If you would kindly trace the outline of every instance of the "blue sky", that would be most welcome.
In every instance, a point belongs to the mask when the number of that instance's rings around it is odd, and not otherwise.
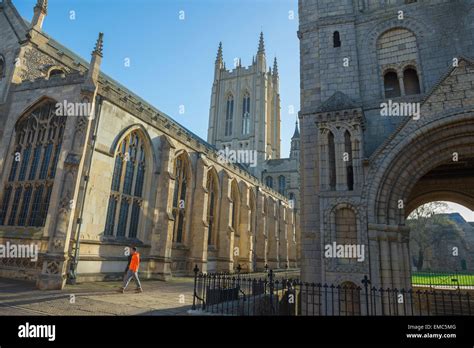
[[[235,57],[241,58],[244,66],[250,65],[257,50],[260,30],[264,32],[267,57],[267,64],[272,64],[274,56],[278,58],[280,75],[282,156],[288,156],[297,113],[299,109],[299,44],[296,34],[298,27],[297,0],[53,0],[49,0],[48,14],[43,27],[45,32],[88,61],[99,31],[104,32],[104,59],[102,65],[103,71],[201,137],[207,139],[210,97],[214,71],[214,63],[219,41],[223,41],[224,57],[227,68],[233,67]],[[12,0],[24,19],[31,20],[36,0]],[[179,113],[180,105],[184,106],[184,114]],[[76,15],[74,20],[70,19],[71,11]],[[127,58],[130,62],[130,67],[124,66]],[[288,113],[291,105],[295,114]],[[183,10],[185,19],[180,19]]]
[[[297,0],[49,0],[48,14],[43,29],[51,36],[88,61],[99,31],[105,33],[103,71],[204,139],[207,137],[210,96],[214,70],[214,63],[219,42],[223,41],[224,57],[227,67],[232,67],[236,58],[241,58],[244,66],[251,64],[252,57],[257,52],[259,33],[264,32],[268,65],[272,64],[274,56],[278,58],[280,75],[282,156],[287,157],[289,153],[290,143],[299,106],[299,44],[296,34],[298,29]],[[21,15],[31,21],[36,0],[13,0]],[[468,221],[474,221],[474,212],[464,207],[449,202],[450,211],[459,211]],[[186,109],[184,114],[178,113],[181,105]],[[294,108],[295,114],[288,113],[290,105]],[[130,60],[130,67],[125,66],[125,59]],[[180,19],[180,11],[184,11],[184,20]],[[71,20],[71,10],[75,15],[75,19]]]

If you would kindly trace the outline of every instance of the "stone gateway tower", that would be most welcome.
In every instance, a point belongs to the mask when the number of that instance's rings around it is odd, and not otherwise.
[[[300,161],[301,187],[302,273],[304,280],[317,283],[323,282],[361,286],[361,280],[366,274],[375,287],[409,288],[411,268],[408,246],[410,232],[404,223],[408,214],[419,205],[436,200],[445,200],[460,203],[474,210],[474,64],[474,0],[435,1],[315,0],[299,0],[300,25],[299,29],[301,69],[301,148]],[[342,255],[334,253],[336,246],[344,246]]]

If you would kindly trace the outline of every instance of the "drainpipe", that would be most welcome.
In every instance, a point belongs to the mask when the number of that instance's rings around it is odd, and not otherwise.
[[[82,223],[82,219],[83,215],[85,202],[90,176],[91,165],[96,144],[98,127],[100,119],[102,103],[103,103],[103,96],[97,96],[96,98],[95,121],[96,119],[94,131],[92,138],[91,151],[88,161],[87,168],[86,180],[80,209],[79,216],[77,220],[77,229],[75,241],[75,248],[74,253],[70,262],[69,270],[67,276],[67,284],[76,285],[77,267],[79,259],[80,239]]]

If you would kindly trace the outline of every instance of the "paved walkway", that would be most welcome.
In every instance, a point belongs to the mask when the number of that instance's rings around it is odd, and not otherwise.
[[[0,316],[11,315],[69,315],[187,315],[187,311],[192,307],[194,282],[193,278],[173,278],[168,281],[157,281],[141,280],[144,292],[139,294],[134,292],[135,284],[132,280],[126,293],[122,294],[117,291],[122,283],[117,281],[107,282],[95,282],[83,283],[73,286],[67,285],[64,290],[44,291],[38,290],[33,282],[0,278]],[[300,270],[291,270],[275,272],[275,279],[284,277],[297,278]],[[265,273],[253,273],[252,278],[265,278]]]
[[[62,290],[44,291],[37,290],[34,283],[20,280],[0,279],[0,315],[131,315],[186,315],[192,304],[193,278],[175,278],[169,281],[142,281],[144,292],[139,294],[134,292],[134,285],[133,280],[124,295],[116,291],[122,282],[103,282],[85,283],[69,286]]]

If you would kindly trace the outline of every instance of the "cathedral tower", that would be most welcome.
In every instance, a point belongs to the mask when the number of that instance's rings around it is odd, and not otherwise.
[[[208,136],[208,142],[216,146],[218,150],[230,150],[250,152],[256,156],[256,165],[248,167],[255,175],[259,175],[263,164],[267,159],[280,159],[280,101],[277,63],[275,58],[274,69],[267,69],[265,47],[263,33],[260,33],[257,55],[253,58],[251,66],[242,67],[240,59],[235,58],[233,70],[227,70],[223,58],[222,44],[219,45],[215,66],[215,73],[211,99]],[[249,163],[239,162],[246,165]]]

